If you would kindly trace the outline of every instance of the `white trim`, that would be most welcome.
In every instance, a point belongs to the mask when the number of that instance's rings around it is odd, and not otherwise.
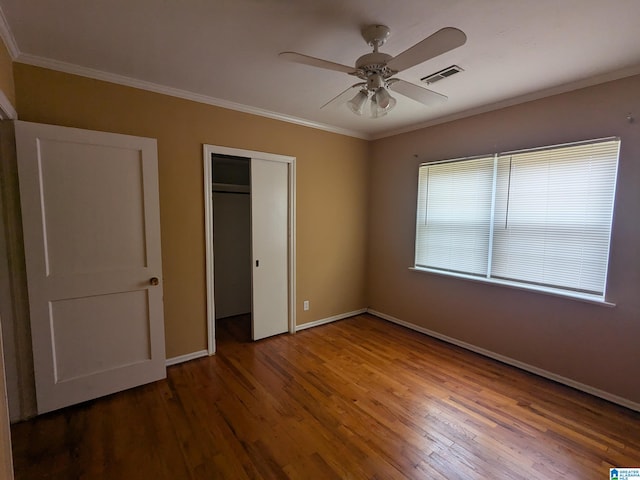
[[[10,31],[5,33],[3,28],[9,29],[5,20],[4,28],[0,18],[0,33],[13,59],[17,62],[131,87],[237,111],[273,119],[338,134],[371,141],[406,133],[528,102],[640,74],[640,66],[635,66],[584,79],[474,108],[397,129],[369,134],[326,124],[221,99],[126,76],[56,60],[20,52]]]
[[[352,137],[371,141],[406,133],[528,102],[640,74],[640,65],[633,66],[531,93],[455,113],[423,122],[392,130],[369,134],[326,124],[204,95],[151,82],[70,63],[25,53],[20,51],[4,14],[0,7],[0,34],[13,60],[17,62],[131,87],[158,93],[273,119]]]
[[[351,317],[362,314],[367,312],[367,308],[363,308],[355,311],[345,313],[306,323],[296,326],[296,332],[310,328],[316,327],[322,325],[337,321]]]
[[[15,120],[19,117],[13,105],[7,97],[4,91],[0,90],[0,120]]]
[[[214,272],[213,225],[213,197],[211,185],[211,164],[210,159],[212,154],[218,154],[288,163],[289,169],[288,188],[289,192],[289,218],[288,222],[289,240],[289,253],[288,257],[289,269],[288,273],[289,281],[289,322],[288,329],[289,333],[295,333],[296,329],[296,180],[296,157],[250,150],[228,147],[204,144],[203,149],[205,221],[205,244],[207,319],[208,355],[215,354],[215,305]]]
[[[542,369],[468,343],[410,323],[372,309],[367,309],[368,313],[385,320],[438,339],[501,362],[521,369],[559,383],[576,389],[630,409],[640,412],[640,404],[616,395]]]
[[[289,308],[290,314],[289,333],[295,333],[297,320],[296,308],[297,296],[296,257],[296,235],[296,209],[297,185],[296,160],[294,156],[289,164],[289,257]]]
[[[0,37],[4,43],[13,62],[19,56],[20,52],[15,41],[15,39],[2,9],[0,7]],[[4,91],[0,90],[0,120],[17,120],[18,116],[17,112],[13,104],[9,100]]]
[[[144,90],[184,99],[196,102],[286,122],[338,134],[367,140],[371,139],[369,135],[359,132],[276,112],[184,90],[126,76],[55,60],[24,53],[20,53],[15,61],[21,63],[49,69]]]
[[[493,258],[493,248],[495,229],[495,217],[496,195],[497,178],[498,170],[499,155],[496,153],[494,156],[491,197],[491,205],[489,225],[489,240],[487,250],[487,267],[486,278],[491,278]]]
[[[572,82],[527,94],[466,110],[405,127],[376,134],[372,134],[369,138],[375,140],[423,129],[429,127],[450,122],[477,115],[557,95],[605,83],[640,74],[640,65],[622,69],[585,79]]]
[[[238,148],[204,144],[205,154],[209,155],[214,154],[228,155],[233,156],[249,158],[257,158],[270,161],[291,163],[295,162],[296,157],[250,150]]]
[[[8,22],[1,8],[0,9],[0,37],[3,41],[13,61],[15,61],[20,54],[15,38],[12,32]]]
[[[207,350],[202,350],[166,359],[166,365],[167,367],[200,358],[210,355]]]
[[[216,350],[215,337],[214,278],[213,232],[213,217],[212,174],[212,167],[210,157],[209,146],[205,144],[203,148],[204,185],[205,235],[205,259],[206,275],[205,279],[206,291],[207,338],[208,355],[214,355]]]

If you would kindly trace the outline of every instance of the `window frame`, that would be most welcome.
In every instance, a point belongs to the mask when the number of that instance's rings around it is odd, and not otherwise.
[[[621,143],[620,136],[608,137],[523,149],[501,152],[420,163],[418,167],[416,198],[414,249],[413,265],[408,269],[421,273],[434,274],[488,284],[498,285],[520,290],[528,291],[577,300],[599,305],[612,307],[616,304],[607,300],[609,277],[609,268],[611,257],[611,238],[614,226],[615,206]],[[489,237],[490,247],[487,254],[489,265],[487,271],[489,276],[481,276],[461,272],[422,266],[417,264],[419,244],[418,235],[420,227],[418,218],[420,193],[420,168],[428,166],[459,162],[465,162],[493,157],[497,162],[499,158],[512,155],[586,145],[594,145],[601,143],[614,141],[618,143],[612,192],[611,214],[609,226],[607,250],[607,264],[604,274],[604,287],[602,295],[549,286],[503,279],[490,276],[494,237],[493,226],[493,211],[490,226],[491,232]],[[494,182],[492,195],[495,196],[496,186]]]

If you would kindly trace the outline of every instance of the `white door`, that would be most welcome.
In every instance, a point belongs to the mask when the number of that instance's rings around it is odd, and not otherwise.
[[[289,196],[288,163],[252,158],[251,163],[251,207],[253,268],[252,289],[252,338],[257,340],[288,331],[289,320],[288,275],[288,210]]]
[[[16,139],[30,311],[38,414],[160,379],[166,376],[165,364],[156,140],[108,133],[21,122],[16,122]]]

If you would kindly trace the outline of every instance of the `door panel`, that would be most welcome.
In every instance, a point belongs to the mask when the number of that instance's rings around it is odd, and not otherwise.
[[[34,360],[38,414],[166,377],[165,368],[156,141],[151,139],[22,122],[15,122]],[[150,284],[151,277],[158,278],[157,286]]]
[[[253,273],[252,338],[256,340],[286,332],[288,328],[289,319],[288,298],[288,206],[289,202],[288,183],[288,163],[258,159],[251,159],[251,194]]]
[[[144,207],[141,158],[138,150],[91,144],[80,144],[42,138],[39,142],[40,156],[47,160],[41,164],[41,196],[46,224],[46,261],[47,274],[60,275],[101,272],[125,269],[146,267]],[[74,178],[69,178],[69,172],[74,172]]]
[[[63,382],[145,361],[150,358],[150,335],[148,321],[148,302],[146,290],[135,291],[52,301],[50,311],[51,327],[54,334],[54,358],[56,381]]]

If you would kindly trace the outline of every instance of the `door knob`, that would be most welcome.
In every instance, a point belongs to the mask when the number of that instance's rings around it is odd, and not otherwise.
[[[152,277],[149,282],[151,286],[157,286],[159,283],[159,279],[156,277]]]

